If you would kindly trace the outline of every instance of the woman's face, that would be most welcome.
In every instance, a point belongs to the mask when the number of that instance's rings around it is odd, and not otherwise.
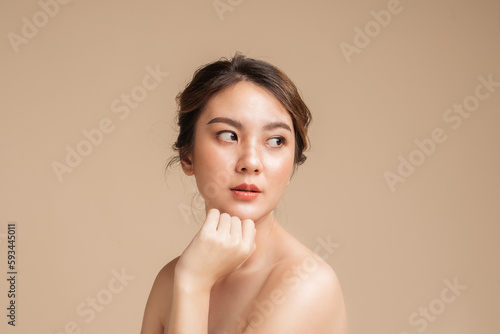
[[[275,97],[265,89],[248,81],[242,81],[221,91],[211,99],[197,121],[195,132],[195,140],[193,153],[181,163],[186,174],[195,176],[198,188],[206,203],[206,209],[215,208],[241,219],[250,219],[257,221],[271,213],[278,203],[287,186],[293,170],[295,141],[293,125],[290,115]]]

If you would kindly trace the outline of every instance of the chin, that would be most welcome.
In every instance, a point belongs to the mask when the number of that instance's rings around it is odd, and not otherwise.
[[[222,213],[227,213],[232,216],[236,216],[242,220],[246,219],[250,219],[255,222],[270,214],[273,210],[268,210],[261,208],[256,208],[252,205],[233,205],[223,204],[219,205],[215,204],[209,208],[216,208]]]

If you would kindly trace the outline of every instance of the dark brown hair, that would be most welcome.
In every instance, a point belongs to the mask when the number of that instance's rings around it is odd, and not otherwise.
[[[280,70],[267,62],[246,57],[238,52],[232,59],[223,58],[219,60],[201,67],[195,72],[191,81],[177,96],[176,100],[179,107],[177,117],[177,123],[179,127],[179,134],[176,142],[172,147],[178,153],[171,158],[166,168],[183,159],[193,152],[196,122],[210,99],[217,93],[224,89],[241,81],[248,81],[256,84],[266,89],[280,102],[290,115],[293,123],[295,135],[295,156],[294,160],[295,168],[306,160],[304,152],[308,147],[307,130],[312,118],[310,111],[302,99],[294,83]]]

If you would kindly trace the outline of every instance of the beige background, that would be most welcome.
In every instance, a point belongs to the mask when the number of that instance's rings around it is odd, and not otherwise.
[[[495,89],[456,130],[442,118],[453,104],[472,103],[479,76],[500,82],[500,2],[492,0],[472,1],[357,1],[220,1],[233,9],[218,16],[211,0],[175,1],[75,1],[51,7],[53,18],[41,12],[41,4],[36,1],[0,1],[1,54],[0,93],[0,230],[2,278],[6,272],[7,222],[17,221],[18,288],[18,313],[16,329],[6,325],[7,281],[0,282],[1,333],[139,333],[145,302],[158,269],[182,251],[198,228],[199,202],[191,203],[195,184],[174,168],[164,180],[163,170],[174,137],[175,96],[198,66],[238,51],[274,63],[287,72],[300,89],[314,116],[310,137],[313,146],[278,209],[282,225],[312,250],[329,239],[335,246],[327,258],[342,282],[351,333],[412,334],[421,333],[499,333],[498,314],[500,310],[499,227],[500,171],[500,86]],[[65,173],[60,183],[52,167],[53,161],[64,163],[67,145],[74,149],[85,138],[81,131],[94,129],[107,117],[114,128],[71,173]],[[384,176],[385,171],[397,173],[400,155],[407,159],[417,147],[414,140],[429,138],[434,128],[441,128],[447,139],[409,175],[391,189]],[[111,108],[112,101],[140,86],[149,66],[170,73],[123,121]],[[347,59],[341,51],[341,42],[354,45],[355,26],[363,30],[368,23],[372,42]],[[16,48],[8,39],[23,33],[24,17],[33,23],[33,15],[41,27]],[[453,280],[466,287],[452,303],[442,303],[441,293]],[[376,26],[371,11],[378,12],[389,7],[395,11],[386,27]],[[97,297],[103,304],[92,320],[87,302]],[[437,314],[429,324],[417,313],[430,306]],[[123,287],[113,279],[113,270],[132,276]]]

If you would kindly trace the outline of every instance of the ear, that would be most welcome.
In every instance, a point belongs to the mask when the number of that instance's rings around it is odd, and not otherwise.
[[[191,154],[180,160],[181,166],[185,174],[189,176],[194,175],[194,167],[192,161]]]

